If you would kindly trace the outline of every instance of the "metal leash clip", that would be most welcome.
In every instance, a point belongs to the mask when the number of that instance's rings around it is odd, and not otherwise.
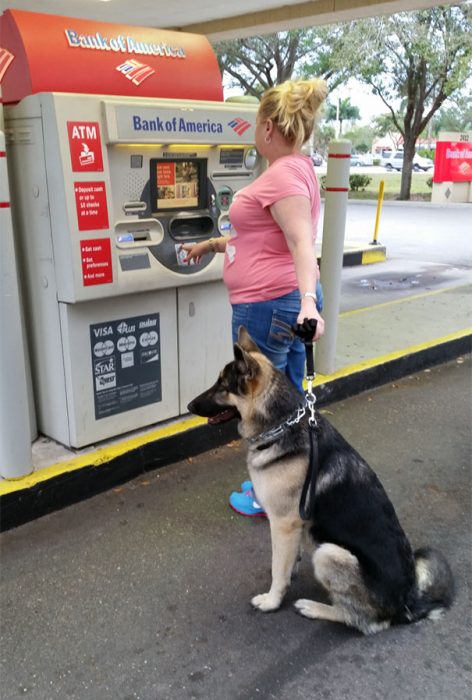
[[[295,334],[301,339],[305,346],[306,356],[307,373],[306,377],[307,383],[307,389],[305,399],[305,403],[310,413],[308,421],[311,428],[317,426],[315,414],[315,408],[316,398],[313,392],[313,384],[315,376],[313,353],[313,338],[316,331],[317,321],[314,319],[306,319],[305,317],[303,324],[298,324],[293,330]]]
[[[305,399],[307,407],[310,413],[308,420],[310,427],[317,427],[317,423],[315,415],[315,411],[316,397],[313,392],[312,388],[314,379],[314,375],[307,378],[307,390]]]

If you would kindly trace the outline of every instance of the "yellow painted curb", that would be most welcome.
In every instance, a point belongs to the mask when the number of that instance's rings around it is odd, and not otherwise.
[[[362,254],[362,264],[371,264],[380,262],[384,262],[386,259],[386,252],[385,248],[376,249],[374,246],[373,248],[368,250],[364,250]]]
[[[99,467],[124,454],[145,445],[186,431],[193,428],[206,424],[206,419],[198,417],[191,417],[147,433],[88,453],[44,468],[29,475],[16,479],[0,481],[0,496],[17,491],[27,489],[62,474],[73,472],[85,467]]]
[[[86,467],[99,467],[126,453],[150,443],[158,441],[200,426],[206,424],[207,419],[198,417],[190,417],[178,421],[145,434],[137,436],[47,467],[22,478],[0,481],[0,497],[7,494],[31,488],[62,474],[71,473]],[[456,332],[432,341],[411,346],[404,349],[345,367],[330,375],[317,375],[314,382],[314,387],[333,382],[337,380],[392,361],[445,343],[472,335],[472,328]]]
[[[428,342],[410,346],[406,348],[358,363],[347,366],[330,375],[317,375],[314,382],[314,386],[324,385],[334,381],[389,362],[429,349],[442,344],[470,336],[472,336],[472,327],[465,330],[456,332]]]

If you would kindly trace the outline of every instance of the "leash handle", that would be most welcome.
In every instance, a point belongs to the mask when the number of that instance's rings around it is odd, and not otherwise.
[[[307,377],[314,377],[314,368],[313,345],[313,338],[316,332],[317,320],[305,318],[302,324],[297,324],[293,328],[294,334],[301,339],[305,346],[307,371]]]

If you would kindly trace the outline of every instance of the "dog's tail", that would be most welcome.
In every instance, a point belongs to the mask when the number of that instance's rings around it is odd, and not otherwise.
[[[417,587],[417,596],[414,604],[409,611],[411,617],[409,621],[413,622],[426,617],[433,619],[439,618],[443,612],[451,606],[454,598],[455,590],[454,578],[450,566],[441,552],[430,547],[424,547],[414,551]]]

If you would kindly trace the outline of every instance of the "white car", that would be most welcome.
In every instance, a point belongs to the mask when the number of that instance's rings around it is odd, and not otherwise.
[[[403,151],[398,151],[383,163],[385,168],[390,171],[394,170],[401,171],[403,167]],[[413,158],[413,171],[428,171],[434,168],[434,164],[431,159],[423,157],[417,154]]]

